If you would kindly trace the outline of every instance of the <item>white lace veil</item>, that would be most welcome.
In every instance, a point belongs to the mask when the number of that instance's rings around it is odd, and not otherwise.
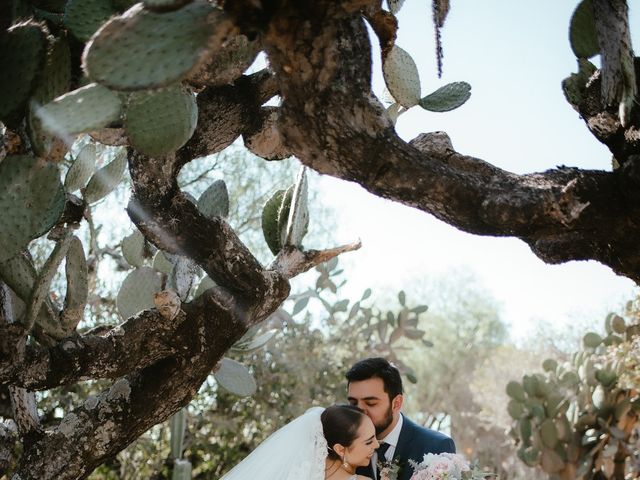
[[[271,435],[240,463],[224,476],[221,480],[324,480],[325,474],[325,461],[327,454],[327,443],[324,437],[320,416],[324,409],[320,407],[313,407],[301,416],[295,419]]]

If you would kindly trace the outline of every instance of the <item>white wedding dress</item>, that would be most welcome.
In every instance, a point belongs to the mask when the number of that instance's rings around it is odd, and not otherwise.
[[[320,416],[324,409],[320,407],[315,407],[310,409],[304,414],[275,432],[262,443],[240,463],[224,476],[220,480],[325,480],[325,461],[327,454],[327,443],[324,437]]]

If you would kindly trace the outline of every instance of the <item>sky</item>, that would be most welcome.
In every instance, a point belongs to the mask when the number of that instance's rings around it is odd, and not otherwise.
[[[442,34],[444,50],[444,70],[442,79],[437,78],[430,5],[427,1],[407,0],[399,15],[398,45],[411,54],[420,72],[423,96],[449,82],[465,80],[472,85],[472,98],[460,109],[446,113],[431,113],[415,107],[399,118],[396,128],[400,136],[408,141],[423,132],[444,131],[449,133],[456,151],[483,159],[501,168],[517,173],[541,171],[561,165],[610,170],[611,156],[606,148],[593,138],[578,115],[565,101],[560,85],[562,80],[577,69],[568,41],[568,24],[577,1],[454,0]],[[420,291],[420,285],[459,270],[472,273],[487,292],[499,302],[503,319],[508,323],[515,338],[526,338],[538,320],[565,324],[577,318],[589,316],[598,321],[631,297],[636,290],[633,281],[616,275],[607,267],[592,261],[547,265],[537,258],[524,243],[516,239],[472,236],[439,221],[426,213],[373,196],[356,185],[332,178],[319,176],[312,179],[311,187],[317,189],[326,205],[336,210],[335,244],[361,238],[363,245],[360,250],[340,257],[348,280],[344,291],[355,296],[368,286],[380,291],[406,289]],[[377,49],[374,53],[374,91],[380,95],[383,85]],[[640,14],[631,7],[631,25],[639,25]],[[632,42],[638,49],[640,44],[637,30]],[[419,303],[430,303],[427,297]]]

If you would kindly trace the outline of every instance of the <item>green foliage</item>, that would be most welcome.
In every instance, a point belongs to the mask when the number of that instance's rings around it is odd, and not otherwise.
[[[223,358],[214,371],[214,377],[220,386],[232,393],[239,396],[250,396],[255,393],[257,386],[253,377],[247,368],[243,364],[228,358]]]
[[[418,103],[423,109],[435,112],[444,112],[453,110],[464,104],[471,97],[471,86],[466,82],[454,82],[441,87],[430,94],[422,98]]]
[[[73,134],[92,131],[108,125],[120,118],[122,106],[119,96],[110,90],[98,84],[91,83],[61,96],[40,108],[35,110],[35,114],[41,121],[46,130],[63,138]]]
[[[161,156],[175,151],[184,145],[194,132],[197,122],[198,114],[197,106],[194,94],[187,89],[179,86],[175,86],[163,90],[134,93],[130,95],[125,116],[125,129],[130,142],[139,151],[150,156]]]
[[[55,165],[39,161],[32,157],[26,156],[9,156],[0,163],[0,211],[4,212],[0,219],[0,262],[4,262],[24,249],[30,241],[42,235],[55,225],[63,212],[65,201],[64,192],[59,177],[58,169]]]
[[[111,193],[122,180],[127,162],[126,150],[120,149],[109,163],[95,172],[89,181],[84,192],[84,198],[87,203],[95,203]]]
[[[118,311],[122,319],[126,319],[144,310],[155,307],[153,295],[161,290],[161,280],[156,271],[149,267],[141,267],[130,272],[123,282],[117,296],[116,303]]]
[[[29,96],[35,86],[46,57],[46,44],[45,35],[41,25],[31,22],[27,22],[12,26],[0,39],[0,79],[0,91],[5,92],[0,98],[0,121],[10,125],[18,123]]]
[[[33,144],[34,151],[37,156],[50,156],[54,159],[59,159],[67,151],[66,147],[60,145],[60,140],[46,131],[36,113],[39,107],[66,93],[69,89],[71,80],[71,55],[69,45],[65,36],[49,40],[50,45],[39,81],[31,96],[27,120],[30,138]]]
[[[576,57],[580,58],[587,59],[599,53],[600,49],[598,42],[593,11],[592,0],[582,0],[576,8],[571,19],[569,36],[571,47]]]
[[[65,177],[64,186],[66,191],[71,193],[84,187],[95,170],[96,156],[96,146],[92,143],[88,143],[79,151],[74,160]]]
[[[88,296],[88,268],[84,251],[81,241],[77,237],[72,236],[66,257],[65,269],[67,286],[64,305],[60,320],[63,331],[68,334],[74,331],[83,318]]]
[[[142,3],[133,7],[124,15],[112,18],[89,43],[83,57],[85,71],[92,80],[118,90],[134,90],[164,87],[185,78],[197,65],[206,50],[209,39],[215,28],[216,9],[205,1],[195,1],[180,9],[165,13],[159,13],[146,10]]]
[[[229,214],[229,196],[226,184],[223,180],[216,180],[204,191],[198,200],[198,208],[202,214],[209,218],[220,217],[226,218]]]
[[[419,103],[421,94],[420,79],[417,67],[413,59],[407,52],[395,44],[383,60],[383,73],[385,82],[390,93],[397,102],[405,108],[409,108]]]
[[[282,231],[280,227],[279,216],[279,212],[287,212],[288,217],[288,208],[286,208],[286,190],[277,190],[265,204],[262,213],[262,228],[264,237],[267,244],[274,256],[282,249]]]
[[[637,390],[620,383],[620,376],[626,369],[617,353],[621,344],[632,345],[638,335],[633,329],[625,328],[626,323],[622,317],[610,315],[605,322],[609,337],[615,337],[619,341],[606,344],[598,333],[590,332],[584,335],[583,342],[584,347],[573,354],[570,362],[559,362],[548,358],[543,364],[545,374],[524,375],[521,383],[510,381],[506,390],[514,400],[508,405],[509,413],[514,418],[512,433],[519,443],[518,457],[528,466],[541,469],[553,479],[555,474],[563,478],[597,478],[600,474],[608,478],[624,478],[636,470],[630,462],[625,468],[624,459],[638,453],[631,436],[638,423],[638,414],[633,405],[637,397]],[[620,318],[615,320],[617,332],[612,330],[612,318]],[[521,394],[520,386],[525,394]]]
[[[113,6],[111,0],[68,0],[64,12],[64,24],[73,34],[77,39],[83,42],[88,41],[101,25],[111,17],[116,11]]]

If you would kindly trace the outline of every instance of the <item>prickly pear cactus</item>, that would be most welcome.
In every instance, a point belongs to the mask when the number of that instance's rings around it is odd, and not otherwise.
[[[113,15],[116,11],[113,6],[111,0],[68,0],[65,8],[64,17],[64,24],[73,34],[77,39],[83,42],[88,41],[101,25]]]
[[[84,146],[78,153],[66,174],[64,184],[66,191],[71,193],[84,187],[91,176],[94,172],[96,159],[96,147],[92,142]]]
[[[109,163],[95,172],[87,184],[84,194],[84,199],[89,203],[94,203],[111,193],[120,182],[122,180],[127,162],[126,150],[121,149]]]
[[[72,333],[83,318],[88,296],[88,268],[83,246],[80,240],[76,237],[72,237],[66,256],[65,270],[67,286],[63,311],[61,313],[60,319],[61,325],[66,334]]]
[[[157,272],[153,269],[149,267],[141,267],[130,272],[123,282],[117,295],[116,304],[119,313],[123,320],[125,320],[141,311],[155,307],[154,298],[154,294],[160,291],[162,286],[161,280]]]
[[[50,39],[46,59],[39,80],[30,100],[27,118],[28,132],[36,155],[50,158],[55,161],[61,160],[68,150],[67,144],[63,141],[45,130],[40,119],[36,114],[36,110],[42,105],[51,101],[69,90],[71,78],[71,56],[68,42],[65,37]]]
[[[0,262],[4,262],[24,249],[32,239],[39,237],[56,224],[63,211],[65,203],[65,198],[57,167],[52,164],[39,161],[32,157],[26,156],[9,156],[0,163],[0,211],[4,212],[0,218]]]
[[[252,375],[244,365],[234,360],[227,358],[223,358],[218,365],[217,370],[214,371],[214,377],[220,386],[234,394],[240,396],[251,396],[256,391],[257,385]]]
[[[134,267],[142,267],[144,262],[144,255],[145,243],[143,235],[136,229],[134,232],[123,239],[121,246],[123,256],[130,265]]]
[[[427,110],[435,112],[445,112],[453,110],[464,104],[471,97],[471,85],[466,82],[453,82],[438,89],[434,92],[422,98],[419,103],[421,107]]]
[[[421,97],[421,92],[419,72],[415,63],[411,56],[403,49],[395,45],[383,60],[383,73],[385,82],[390,93],[397,102],[404,107],[407,108],[417,105]]]
[[[272,253],[275,255],[282,249],[281,231],[278,221],[278,214],[282,206],[283,201],[285,197],[286,190],[279,190],[274,193],[264,205],[262,213],[262,228],[264,237],[267,244]]]
[[[120,118],[122,107],[120,98],[117,94],[98,84],[92,83],[61,96],[40,108],[36,109],[35,114],[41,121],[46,130],[63,138],[74,134],[93,131],[108,125]]]
[[[308,198],[308,184],[306,171],[306,167],[301,167],[292,195],[291,205],[287,217],[286,231],[284,244],[301,247],[301,243],[308,229],[309,221]]]
[[[202,194],[198,200],[197,204],[198,208],[202,214],[209,218],[220,217],[226,218],[229,214],[229,197],[227,188],[225,182],[222,180],[216,180],[213,184],[208,187]]]
[[[30,94],[35,87],[41,69],[45,61],[46,53],[46,46],[45,33],[42,26],[33,22],[26,22],[12,26],[4,36],[0,37],[0,84],[0,89],[3,93],[0,97],[0,120],[6,124],[13,125],[20,120]]]
[[[89,78],[106,86],[119,90],[136,90],[163,87],[181,80],[197,67],[206,54],[209,39],[215,30],[215,18],[222,14],[207,2],[200,0],[193,2],[178,10],[162,13],[147,10],[142,3],[135,5],[124,14],[113,18],[103,26],[87,45],[83,59],[84,68]]]
[[[587,59],[599,53],[600,49],[597,38],[592,2],[591,0],[582,0],[575,10],[571,19],[570,26],[569,36],[571,47],[576,57],[580,58]]]
[[[623,369],[623,364],[608,353],[608,348],[633,337],[633,328],[628,330],[622,317],[609,315],[605,323],[605,336],[590,331],[583,337],[583,349],[575,353],[570,362],[561,363],[549,358],[543,364],[544,373],[525,375],[521,382],[510,381],[505,389],[510,398],[508,412],[514,420],[512,434],[519,444],[518,457],[528,466],[540,468],[552,478],[568,479],[583,478],[602,478],[625,479],[625,459],[634,451],[631,447],[632,435],[638,424],[640,401],[636,391],[618,385],[619,376]]]
[[[131,143],[138,151],[150,156],[161,156],[175,151],[184,145],[194,132],[197,123],[198,113],[197,106],[194,94],[184,87],[175,86],[160,91],[135,93],[130,96],[125,116],[125,129]]]

